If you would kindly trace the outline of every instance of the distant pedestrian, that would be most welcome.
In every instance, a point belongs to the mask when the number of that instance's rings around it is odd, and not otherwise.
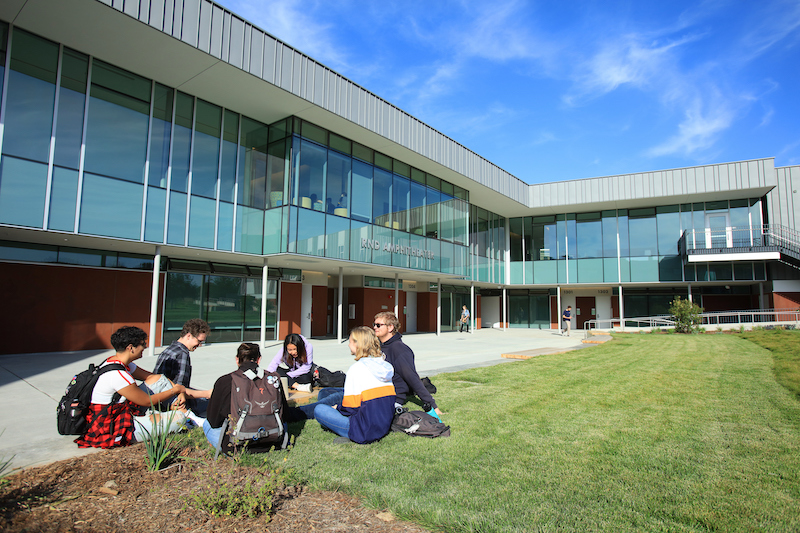
[[[460,322],[461,322],[460,327],[460,332],[463,332],[465,325],[469,333],[469,327],[470,313],[466,305],[462,305],[462,310]]]
[[[567,306],[566,310],[562,313],[562,318],[564,322],[564,330],[562,333],[562,336],[565,332],[568,337],[571,333],[571,306]]]

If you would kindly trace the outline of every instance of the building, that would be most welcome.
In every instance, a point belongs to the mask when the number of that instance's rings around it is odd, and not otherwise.
[[[2,354],[101,348],[118,325],[137,325],[151,332],[151,346],[171,341],[187,318],[202,316],[212,325],[212,341],[273,340],[293,331],[315,336],[344,334],[382,310],[398,310],[405,331],[455,330],[461,306],[467,304],[481,327],[558,328],[560,307],[575,306],[578,326],[591,317],[610,321],[663,313],[674,296],[690,297],[709,310],[799,307],[795,197],[800,167],[775,168],[772,158],[536,185],[527,184],[396,107],[208,0],[6,0],[0,6],[0,275],[4,300],[2,321],[8,332]]]

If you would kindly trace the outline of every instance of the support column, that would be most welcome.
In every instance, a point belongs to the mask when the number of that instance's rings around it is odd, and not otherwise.
[[[508,315],[507,294],[507,290],[504,286],[502,289],[502,299],[503,311],[502,315],[503,325],[503,332],[507,331],[508,327]]]
[[[619,285],[618,297],[619,301],[620,325],[622,331],[624,331],[625,327],[624,315],[623,296],[623,289],[622,285]]]
[[[691,304],[693,302],[692,298],[691,283],[689,283],[688,286],[688,300]]]
[[[395,273],[395,282],[394,286],[395,290],[394,295],[394,299],[395,303],[394,308],[394,313],[396,317],[400,320],[399,305],[399,277],[398,273]]]
[[[436,331],[436,335],[439,336],[441,332],[441,282],[440,278],[437,278],[437,316]]]
[[[159,292],[160,278],[161,246],[156,246],[155,251],[154,259],[153,276],[151,294],[150,321],[148,351],[148,356],[153,356],[156,342],[155,339],[156,333],[158,305],[159,301],[158,296]]]
[[[562,316],[561,293],[561,289],[560,284],[557,288],[557,319],[558,329],[559,333],[563,333],[562,328]]]
[[[470,287],[470,309],[469,330],[469,334],[473,334],[476,322],[475,301],[474,282],[471,282]]]
[[[342,326],[343,298],[343,268],[339,266],[338,287],[338,293],[337,316],[337,339],[338,343],[342,343]]]
[[[261,300],[260,325],[260,347],[264,350],[266,342],[266,326],[267,308],[268,286],[268,260],[265,256],[263,259],[262,281]]]

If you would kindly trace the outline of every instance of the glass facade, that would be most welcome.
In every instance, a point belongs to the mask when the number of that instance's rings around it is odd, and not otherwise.
[[[764,262],[731,262],[684,264],[678,250],[678,243],[684,231],[693,230],[695,234],[704,235],[710,231],[709,221],[718,218],[724,222],[723,227],[746,228],[762,224],[760,198],[746,199],[581,213],[513,218],[509,220],[511,284],[538,285],[649,282],[740,281],[761,281],[765,279]]]

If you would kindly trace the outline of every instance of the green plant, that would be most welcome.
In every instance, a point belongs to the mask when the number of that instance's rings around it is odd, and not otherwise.
[[[724,329],[720,326],[719,325],[716,329],[717,332],[722,332],[723,330]]]
[[[12,455],[10,458],[6,459],[5,456],[0,457],[0,478],[5,476],[11,464],[11,463],[15,456]],[[5,432],[5,428],[0,434],[0,437]]]
[[[243,467],[235,462],[228,462],[214,473],[210,479],[206,478],[193,490],[188,498],[187,503],[193,507],[207,512],[213,516],[242,517],[255,517],[267,513],[271,510],[275,491],[282,485],[283,479],[277,472],[266,469],[259,469]]]
[[[669,311],[675,323],[675,329],[677,333],[693,333],[699,331],[699,326],[702,322],[700,314],[704,310],[689,300],[682,300],[678,295],[670,305]]]
[[[651,333],[661,333],[662,331],[660,327],[656,327],[651,330]]]
[[[148,430],[145,426],[138,422],[144,434],[144,440],[146,455],[146,463],[149,471],[157,471],[168,464],[172,459],[176,453],[176,448],[180,444],[180,440],[175,433],[170,433],[169,429],[174,419],[175,412],[171,411],[166,419],[164,414],[155,413],[148,415],[152,417],[152,427]]]

